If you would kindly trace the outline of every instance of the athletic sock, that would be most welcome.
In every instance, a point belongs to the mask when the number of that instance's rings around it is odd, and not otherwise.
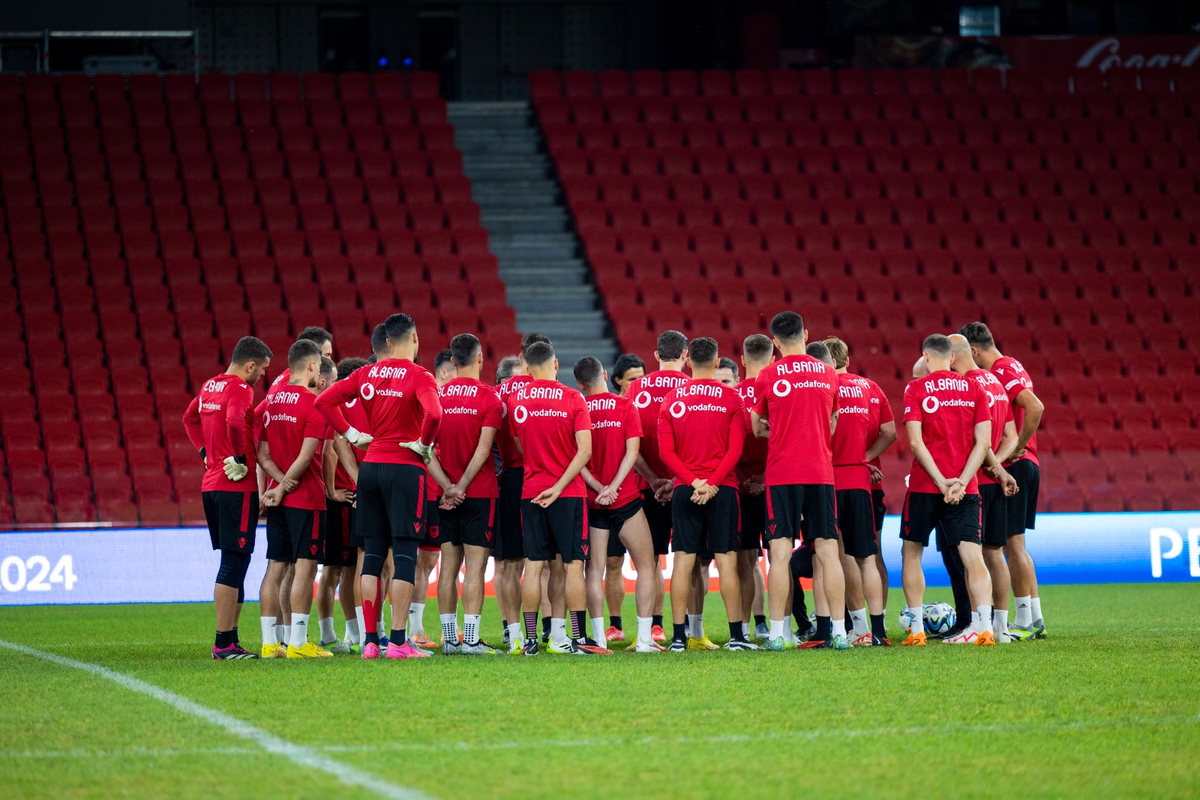
[[[309,618],[309,614],[301,614],[292,612],[292,621],[289,642],[290,646],[298,649],[304,647],[308,641],[307,627]]]
[[[657,615],[652,615],[652,625],[654,626],[663,627],[663,615],[659,614]]]
[[[347,619],[345,625],[345,636],[347,643],[352,645],[361,644],[361,627],[358,619]]]
[[[366,627],[364,619],[364,611],[362,605],[357,605],[355,609],[357,628],[359,636],[359,644],[363,644],[366,631]]]
[[[218,649],[225,649],[232,646],[235,642],[233,630],[228,631],[216,631],[215,638],[215,647]]]
[[[618,630],[623,630],[623,625],[621,616],[617,615],[610,615],[609,619],[610,627],[616,628]]]
[[[830,641],[831,637],[831,617],[827,616],[817,616],[816,635],[813,637],[821,641]]]
[[[850,610],[849,615],[852,625],[853,634],[855,638],[859,637],[868,633],[868,626],[867,611],[865,607],[857,610]]]
[[[977,619],[976,626],[976,631],[980,633],[987,632],[992,633],[992,614],[993,608],[989,605],[981,605],[976,613]]]
[[[870,626],[871,632],[875,637],[882,638],[887,638],[884,620],[885,614],[879,614],[877,615],[870,615]]]
[[[238,629],[236,625],[231,632],[233,639],[233,644],[240,644]]]
[[[566,618],[551,618],[550,633],[550,639],[551,643],[562,643],[567,639],[566,628]]]
[[[464,639],[467,644],[478,644],[481,615],[477,614],[464,614]]]
[[[767,624],[767,619],[765,615],[759,614],[753,617],[756,628],[758,626]]]
[[[398,647],[404,645],[407,640],[406,629],[404,628],[399,629],[391,628],[389,635],[389,642],[396,645]]]
[[[276,642],[286,645],[289,640],[287,630],[287,626],[276,622],[274,629],[275,638]]]
[[[457,613],[450,614],[440,614],[440,619],[444,643],[458,644],[457,625]]]
[[[423,631],[423,617],[426,603],[410,603],[408,625],[408,629],[418,632]]]
[[[605,630],[603,617],[591,618],[592,638],[598,643],[602,644],[606,642]]]
[[[912,613],[910,627],[910,631],[912,635],[924,633],[924,616],[921,609],[917,609],[916,613]]]
[[[550,617],[543,617],[542,622],[542,635],[549,635],[551,630],[552,622]]]
[[[380,640],[378,634],[378,616],[376,604],[377,601],[368,600],[364,597],[362,606],[358,609],[363,616],[363,624],[365,643],[374,644],[378,645]]]
[[[772,619],[769,623],[769,636],[771,639],[783,637],[784,627],[787,621],[783,620],[776,620]]]
[[[320,641],[321,644],[334,643],[337,639],[334,627],[334,621],[332,617],[327,617],[319,619]]]
[[[1015,624],[1020,627],[1028,628],[1032,626],[1033,621],[1031,603],[1032,598],[1029,596],[1017,596],[1015,600],[1016,607]]]
[[[265,617],[260,617],[262,629],[262,635],[263,645],[278,645],[278,641],[275,630],[276,617]]]
[[[703,638],[702,615],[687,614],[687,622],[689,630],[689,636],[696,639]]]
[[[1043,619],[1040,601],[1040,597],[1031,597],[1031,613],[1032,621],[1036,622]]]
[[[525,633],[525,638],[531,640],[536,640],[537,636],[537,622],[538,612],[534,611],[524,611],[523,618]]]
[[[730,641],[745,641],[746,637],[742,627],[743,623],[739,622],[729,622],[730,637]]]
[[[981,623],[980,612],[977,610],[971,612],[971,621],[969,629],[978,632],[982,630],[980,626]]]
[[[510,642],[520,642],[522,639],[521,623],[508,623],[507,628]]]
[[[744,638],[748,639],[749,635],[749,623],[747,622],[740,623],[742,633]]]
[[[841,619],[835,619],[831,620],[831,636],[841,636],[845,637],[846,635],[845,618]]]
[[[672,640],[678,642],[685,643],[688,636],[687,627],[686,623],[673,623],[673,635]]]
[[[576,639],[583,639],[586,635],[586,611],[570,611],[571,623],[571,638]]]
[[[640,617],[637,618],[637,637],[639,642],[652,642],[652,617]]]
[[[993,609],[993,629],[996,631],[1006,631],[1008,624],[1008,610]]]

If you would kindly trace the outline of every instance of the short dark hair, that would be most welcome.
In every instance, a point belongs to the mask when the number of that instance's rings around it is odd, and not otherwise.
[[[378,362],[378,358],[376,354],[372,353],[372,354],[368,356],[365,360],[366,364],[370,365],[374,364]]]
[[[665,361],[676,361],[681,359],[684,352],[689,349],[689,343],[687,338],[683,333],[673,330],[668,330],[660,334],[656,341],[656,352],[659,359]]]
[[[524,353],[526,363],[532,366],[540,366],[551,362],[555,357],[555,353],[553,347],[547,342],[535,342],[528,347]]]
[[[259,362],[271,358],[273,354],[269,347],[259,338],[252,336],[245,336],[238,340],[233,349],[232,353],[231,362],[236,365],[252,361]]]
[[[603,375],[603,367],[599,359],[593,356],[587,356],[578,360],[574,366],[573,371],[576,381],[580,388],[590,387],[600,382]]]
[[[438,352],[434,360],[434,371],[435,373],[448,364],[453,365],[453,356],[451,350],[448,348]]]
[[[762,334],[752,334],[743,341],[743,353],[747,361],[757,363],[769,361],[774,353],[774,345],[770,338]]]
[[[726,368],[731,370],[734,378],[738,379],[740,374],[737,362],[731,358],[725,357],[721,357],[718,362],[718,368]]]
[[[837,337],[829,337],[824,340],[824,344],[828,347],[831,356],[834,362],[834,366],[839,369],[846,368],[848,364],[848,346],[844,341]]]
[[[948,336],[938,333],[927,336],[922,345],[922,352],[929,351],[935,353],[940,356],[947,357],[952,353],[952,344]]]
[[[829,349],[824,342],[817,341],[810,343],[806,346],[806,354],[821,361],[833,366],[834,362]]]
[[[481,343],[477,337],[468,333],[455,335],[451,340],[449,349],[452,355],[452,360],[456,367],[468,366],[473,363],[481,348]]]
[[[368,364],[366,359],[355,357],[349,357],[341,360],[337,366],[337,374],[338,380],[343,380],[348,377],[355,371]]]
[[[645,369],[645,362],[640,356],[630,353],[624,353],[617,358],[612,369],[610,376],[614,381],[624,377],[625,373],[632,369],[637,368]]]
[[[552,344],[549,338],[539,332],[531,332],[524,335],[521,341],[521,352],[523,356],[532,345],[539,343],[543,343],[548,345]]]
[[[512,377],[520,367],[521,363],[520,357],[515,355],[510,355],[501,359],[497,366],[496,379],[497,385]]]
[[[288,349],[288,370],[296,371],[302,369],[308,360],[321,358],[319,345],[311,340],[304,339],[295,341]]]
[[[704,366],[712,365],[718,361],[718,345],[715,339],[708,337],[702,337],[692,340],[689,349],[689,355],[692,363]]]
[[[332,334],[327,330],[318,326],[309,326],[302,330],[296,340],[307,340],[312,341],[321,346],[328,342],[332,341]]]
[[[801,337],[805,329],[803,319],[799,313],[792,311],[785,311],[777,314],[772,320],[769,327],[771,333],[777,340],[790,342],[797,340]]]
[[[965,324],[959,329],[958,333],[966,338],[970,345],[978,347],[991,348],[995,346],[993,337],[987,325],[980,321],[976,321]]]
[[[322,356],[321,361],[320,374],[325,377],[332,379],[336,376],[337,368],[335,364],[331,358]]]
[[[370,342],[372,350],[372,354],[377,357],[380,353],[384,352],[388,349],[386,326],[381,323],[374,328],[372,333]]]
[[[398,343],[415,330],[415,322],[409,315],[402,313],[396,313],[388,317],[384,324],[387,339],[394,345]]]

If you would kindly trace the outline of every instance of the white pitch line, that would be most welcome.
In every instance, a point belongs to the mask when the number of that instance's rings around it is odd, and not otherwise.
[[[392,800],[423,800],[427,796],[417,790],[391,784],[370,774],[341,763],[313,749],[292,743],[222,712],[201,705],[180,695],[141,680],[92,663],[84,662],[45,652],[0,639],[0,646],[19,653],[96,675],[111,681],[129,690],[151,697],[184,713],[224,729],[231,734],[254,743],[267,752],[282,756],[299,765],[324,772],[348,785],[360,787]]]

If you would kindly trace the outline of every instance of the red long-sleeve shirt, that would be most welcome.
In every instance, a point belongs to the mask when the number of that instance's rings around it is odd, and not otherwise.
[[[741,458],[746,431],[744,401],[736,390],[711,379],[693,379],[668,393],[662,402],[658,419],[659,453],[664,463],[674,476],[674,486],[689,485],[696,479],[706,480],[710,485],[739,486],[733,469]]]
[[[198,449],[205,448],[205,462],[206,470],[202,483],[202,491],[257,492],[253,389],[235,374],[221,374],[205,382],[198,396],[191,402],[182,419],[189,440]],[[231,456],[245,457],[249,473],[240,481],[232,481],[224,474],[224,460]]]

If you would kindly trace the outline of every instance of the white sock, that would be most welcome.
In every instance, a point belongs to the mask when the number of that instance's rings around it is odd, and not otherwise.
[[[1016,610],[1015,623],[1017,626],[1027,628],[1032,627],[1032,621],[1031,596],[1019,596],[1015,598]]]
[[[566,628],[566,622],[565,618],[557,618],[551,617],[551,642],[561,644],[565,643],[567,639]]]
[[[980,627],[980,611],[971,611],[971,617],[970,630],[978,632],[982,630]]]
[[[996,631],[1003,631],[1007,630],[1008,622],[1008,610],[993,609],[993,629]]]
[[[308,638],[307,629],[309,614],[301,614],[293,612],[291,628],[289,639],[290,646],[297,648],[302,648],[307,644]]]
[[[905,607],[910,610],[911,616],[910,633],[914,635],[924,633],[923,611],[920,607],[913,614],[911,607]]]
[[[1032,621],[1036,622],[1042,620],[1043,620],[1042,612],[1040,602],[1040,597],[1031,597],[1031,611]]]
[[[337,640],[336,634],[334,628],[334,621],[332,617],[327,617],[319,619],[320,639],[320,644],[332,643]]]
[[[592,637],[599,645],[604,645],[606,641],[604,622],[603,618],[599,618],[591,617]]]
[[[279,642],[285,644],[290,643],[290,637],[291,639],[290,630],[291,626],[287,625],[277,625],[276,628],[277,637]]]
[[[410,631],[415,634],[423,631],[423,617],[426,603],[410,603],[408,626]]]
[[[769,619],[769,637],[772,639],[784,636],[785,620],[781,620]]]
[[[643,643],[652,641],[652,629],[653,617],[638,617],[637,618],[637,635],[638,641]]]
[[[687,619],[689,627],[689,635],[694,638],[699,639],[704,637],[702,618],[702,614],[698,615],[688,614]]]
[[[359,638],[358,643],[362,645],[365,641],[365,620],[363,608],[361,605],[355,607],[357,627],[359,632]]]
[[[846,636],[845,620],[844,618],[839,620],[831,620],[832,630],[831,632],[833,636],[839,636],[837,635]]]
[[[458,644],[457,619],[457,613],[439,615],[442,631],[443,640],[447,643]],[[409,634],[412,635],[416,632],[410,629]]]
[[[851,610],[849,613],[852,625],[853,632],[855,639],[869,632],[867,612],[865,608],[855,610]]]
[[[750,626],[748,622],[742,622],[741,624],[742,632],[743,636],[749,639],[750,631]]]
[[[975,619],[976,631],[980,633],[987,632],[992,632],[992,607],[989,605],[981,605],[975,615]]]
[[[345,637],[348,644],[362,644],[361,634],[361,630],[358,619],[347,619],[345,627]]]
[[[510,623],[507,628],[508,630],[510,642],[522,642],[523,640],[522,624],[518,622],[519,623]]]
[[[481,614],[464,614],[464,642],[474,644],[479,641],[479,631],[481,619]]]
[[[796,645],[798,642],[794,630],[789,622],[784,621],[783,630],[783,639],[786,644]]]
[[[276,635],[276,617],[268,617],[264,616],[260,618],[262,629],[262,639],[264,645],[276,645],[279,643]]]

